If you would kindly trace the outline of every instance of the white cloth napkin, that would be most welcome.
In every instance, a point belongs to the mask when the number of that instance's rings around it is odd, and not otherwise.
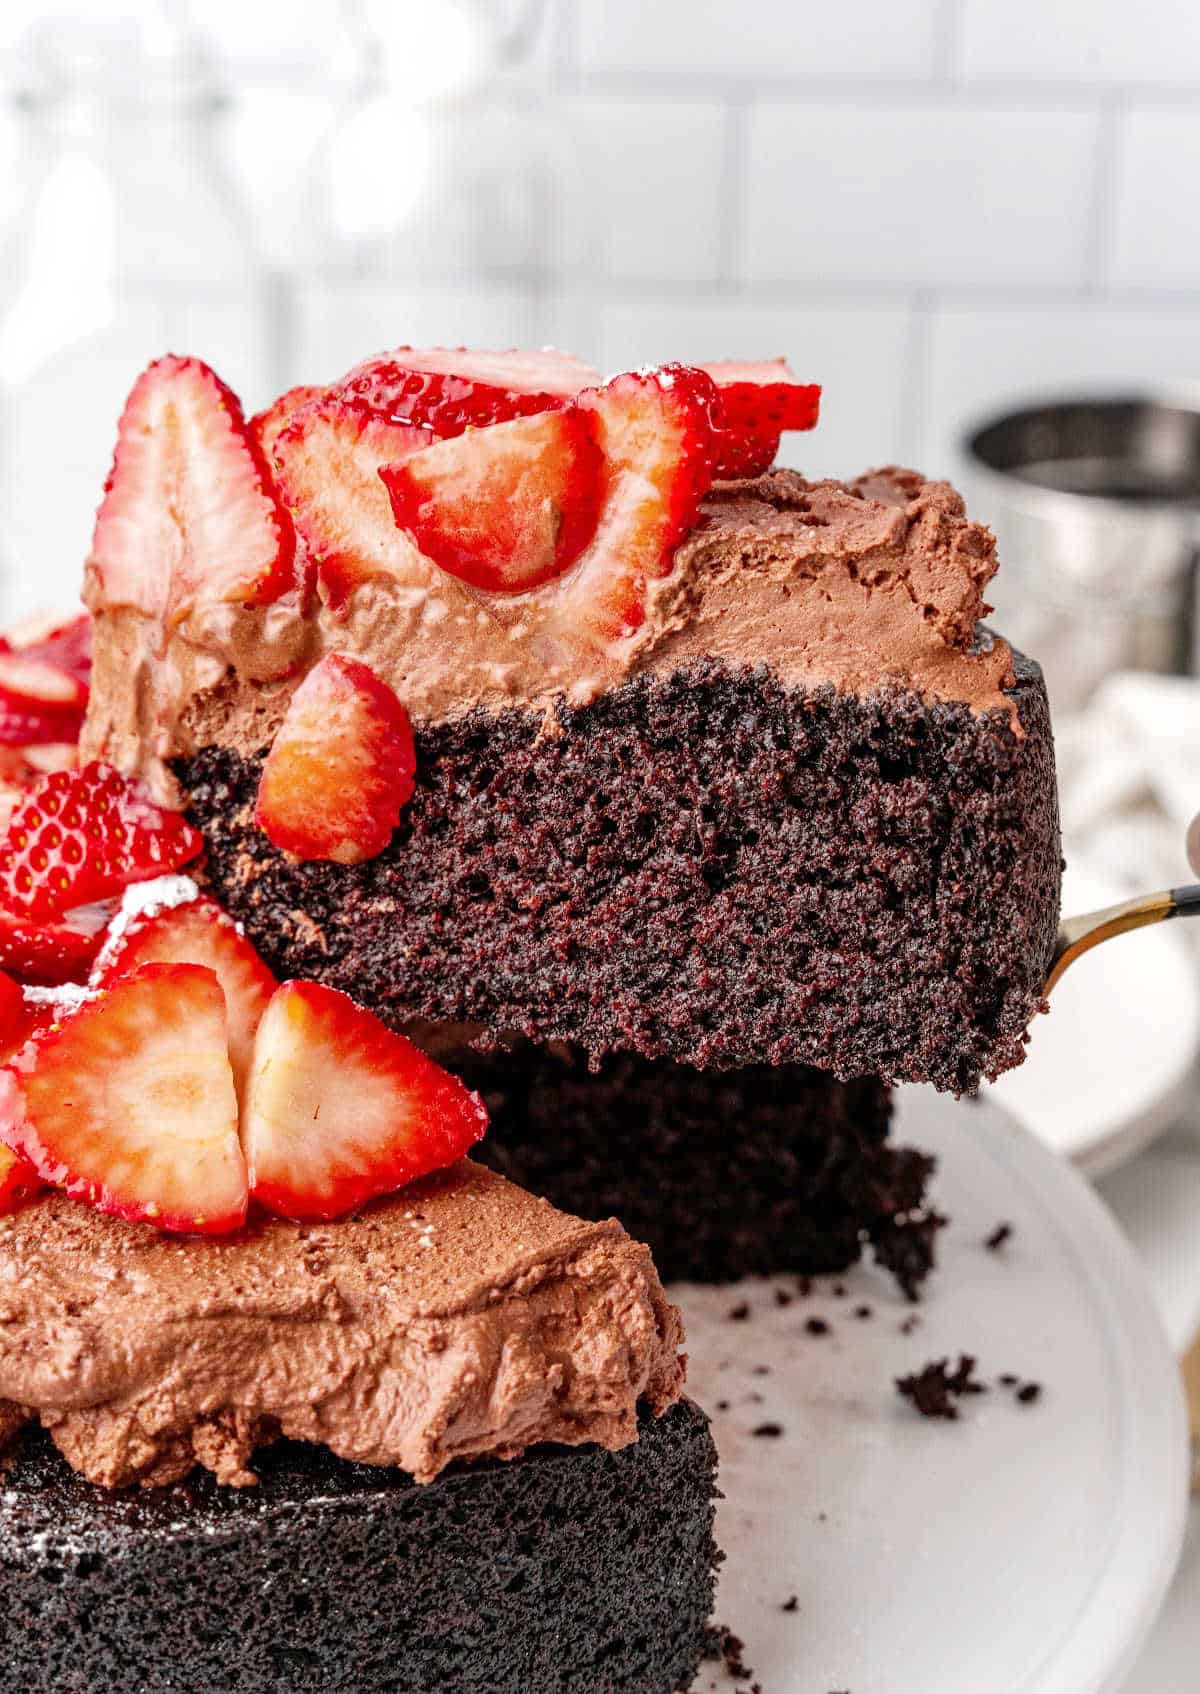
[[[1054,723],[1066,858],[1082,857],[1134,892],[1192,881],[1183,843],[1188,822],[1200,809],[1200,680],[1147,673],[1117,672],[1102,683],[1085,711]]]

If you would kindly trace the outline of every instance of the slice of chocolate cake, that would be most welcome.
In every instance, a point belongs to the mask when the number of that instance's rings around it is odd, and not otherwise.
[[[367,1689],[674,1694],[695,1672],[713,1592],[714,1451],[703,1414],[682,1397],[681,1329],[646,1252],[614,1223],[582,1223],[466,1161],[340,1222],[311,1226],[259,1219],[234,1236],[180,1240],[51,1194],[0,1220],[0,1420],[10,1441],[0,1512],[0,1646],[11,1685],[28,1694],[49,1690]]]
[[[185,805],[207,838],[207,879],[275,969],[343,987],[391,1020],[471,1021],[486,1033],[718,1067],[790,1063],[964,1090],[1018,1062],[1048,969],[1057,921],[1060,857],[1051,733],[1041,673],[980,626],[995,544],[948,485],[891,469],[849,483],[807,482],[788,470],[707,488],[696,375],[667,367],[584,392],[565,411],[597,418],[601,498],[586,480],[581,439],[526,417],[423,448],[404,425],[333,399],[309,401],[266,441],[281,494],[254,548],[242,529],[236,558],[206,565],[207,530],[185,524],[151,564],[137,552],[136,494],[168,537],[186,498],[136,483],[128,412],[87,576],[97,653],[84,747]],[[379,756],[380,734],[355,765],[326,667],[332,655],[367,668],[412,715],[416,744],[415,793],[380,769],[360,793],[355,770]],[[299,822],[320,814],[319,725],[328,725],[326,847],[303,859],[259,791],[265,759],[283,725]],[[536,480],[500,502],[493,483],[518,432],[537,427],[548,446],[518,440]],[[398,824],[382,852],[357,846],[364,806]],[[572,558],[537,526],[558,500],[571,512]],[[294,519],[298,572],[281,584],[279,534]],[[218,487],[222,466],[185,460],[171,475]],[[331,685],[301,706],[296,684],[320,674]]]
[[[663,1279],[720,1282],[785,1271],[813,1275],[845,1271],[868,1249],[914,1298],[933,1264],[939,1218],[926,1196],[935,1161],[921,1151],[890,1142],[891,1090],[874,1078],[842,1083],[806,1066],[753,1066],[720,1074],[627,1055],[609,1055],[592,1074],[585,1055],[556,1046],[543,1051],[524,1045],[513,1053],[483,1056],[459,1049],[445,1060],[481,1090],[489,1108],[490,1132],[477,1157],[565,1210],[593,1219],[616,1215],[636,1238],[648,1242]]]

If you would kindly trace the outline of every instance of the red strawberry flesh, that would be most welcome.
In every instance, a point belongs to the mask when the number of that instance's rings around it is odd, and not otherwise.
[[[604,490],[604,464],[589,414],[572,408],[476,429],[436,445],[379,472],[389,493],[395,521],[440,568],[482,590],[509,593],[531,589],[564,573],[595,534]]]
[[[812,429],[818,421],[821,386],[800,383],[784,359],[747,362],[729,361],[708,362],[702,367],[719,386],[721,406],[716,477],[728,479],[758,475],[770,468],[778,454],[781,432]]]
[[[310,982],[288,982],[277,991],[259,1025],[243,1120],[243,1137],[253,1195],[272,1212],[297,1220],[333,1220],[458,1159],[486,1132],[487,1116],[482,1100],[403,1037],[391,1032],[373,1015],[339,992]]]
[[[315,565],[323,597],[335,612],[343,612],[354,590],[379,577],[421,585],[426,570],[410,543],[394,526],[388,495],[379,477],[380,466],[400,461],[435,440],[431,432],[407,424],[390,422],[363,406],[335,399],[321,399],[298,410],[274,439],[274,465],[281,492],[291,512],[307,559]]]
[[[364,663],[338,655],[328,655],[315,666],[296,690],[263,767],[255,818],[274,845],[305,860],[322,859],[351,865],[373,857],[384,849],[414,788],[415,748],[408,715],[394,693]]]
[[[50,1006],[28,1002],[20,986],[11,978],[0,973],[0,1064],[6,1063],[40,1029],[48,1027],[55,1020],[55,1012]],[[0,1215],[13,1210],[35,1196],[43,1185],[34,1168],[21,1156],[0,1142]],[[0,1119],[0,1137],[4,1132],[4,1124]]]
[[[39,986],[56,986],[84,981],[103,943],[103,929],[76,926],[73,913],[65,913],[63,920],[39,923],[0,912],[0,966],[23,982]]]
[[[80,734],[85,713],[84,704],[49,703],[6,688],[0,679],[0,747],[19,747],[74,742]],[[0,668],[9,662],[0,655]]]
[[[44,1181],[107,1212],[174,1231],[222,1234],[241,1226],[247,1209],[246,1171],[238,1136],[237,1102],[227,1048],[224,996],[214,973],[196,965],[148,965],[32,1039],[0,1074],[0,1133]]]
[[[595,536],[575,567],[554,591],[552,622],[558,643],[603,649],[636,631],[644,620],[647,582],[670,574],[675,549],[694,525],[701,502],[712,484],[717,390],[708,375],[690,367],[672,365],[618,375],[600,389],[584,390],[572,404],[591,417],[605,462],[605,498]]]
[[[170,355],[151,364],[134,385],[119,423],[117,447],[98,516],[87,570],[88,604],[135,607],[174,626],[197,607],[219,604],[265,604],[293,587],[293,529],[276,496],[263,453],[246,425],[237,398],[205,363]]]
[[[56,771],[42,778],[15,808],[0,850],[0,902],[16,917],[42,919],[122,891],[125,887],[176,870],[201,852],[203,840],[181,815],[157,806],[136,783],[97,760],[77,770]]]
[[[197,893],[193,899],[165,905],[119,921],[97,960],[90,979],[94,987],[105,988],[149,963],[191,964],[205,966],[214,973],[223,991],[228,1019],[229,1053],[240,1098],[248,1070],[257,1026],[277,985],[276,979],[234,921],[216,901]]]
[[[326,392],[321,386],[302,384],[290,388],[267,407],[249,419],[249,429],[257,441],[269,465],[273,463],[274,446],[280,434],[301,408],[324,397]]]
[[[469,427],[480,427],[559,408],[581,389],[600,380],[597,371],[571,356],[553,350],[492,352],[468,349],[424,349],[400,348],[357,365],[336,387],[335,393],[361,402],[395,420],[422,424],[445,438],[459,435]]]
[[[0,638],[0,652],[18,654],[24,658],[43,662],[62,672],[86,689],[90,678],[92,659],[91,618],[85,611],[65,618],[57,615],[34,618],[6,630]]]
[[[13,1211],[36,1196],[43,1186],[38,1174],[27,1161],[4,1145],[0,1145],[0,1215]]]

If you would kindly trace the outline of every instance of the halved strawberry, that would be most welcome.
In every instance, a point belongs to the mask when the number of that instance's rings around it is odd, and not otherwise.
[[[251,417],[248,427],[258,442],[269,465],[273,463],[274,446],[278,436],[300,409],[325,395],[326,390],[317,385],[299,384],[287,390],[268,406]]]
[[[93,924],[90,916],[102,909],[86,905],[78,913],[68,912],[58,921],[39,923],[0,912],[0,967],[26,983],[51,987],[85,980],[104,940],[103,923]]]
[[[77,770],[57,771],[40,779],[15,808],[0,850],[0,903],[17,916],[37,918],[50,917],[178,868],[201,852],[204,840],[182,815],[156,805],[137,784],[98,760]]]
[[[409,716],[395,694],[362,662],[335,654],[321,659],[296,690],[264,765],[258,790],[256,821],[274,845],[303,859],[324,859],[350,865],[373,857],[384,849],[414,788],[415,750]]]
[[[605,488],[605,467],[588,412],[570,408],[502,423],[443,441],[379,472],[389,494],[396,524],[411,535],[422,552],[448,573],[484,590],[511,593],[531,589],[562,574],[594,536]]]
[[[416,349],[404,347],[361,363],[336,385],[334,393],[361,402],[392,419],[424,425],[443,437],[455,437],[470,427],[479,427],[559,408],[582,388],[599,382],[599,373],[570,355],[553,350],[492,352],[459,348]]]
[[[233,392],[202,361],[168,356],[151,364],[134,385],[121,418],[114,460],[98,515],[86,575],[86,598],[90,606],[132,606],[174,625],[199,606],[218,604],[265,604],[293,587],[293,529],[277,498],[266,463]]]
[[[88,700],[91,653],[90,618],[84,614],[65,621],[61,618],[32,620],[0,634],[0,746],[71,742],[78,738]]]
[[[617,375],[601,388],[582,391],[572,405],[591,417],[606,464],[606,494],[595,537],[576,566],[555,589],[550,626],[562,642],[603,647],[634,632],[644,620],[646,581],[670,574],[675,549],[694,524],[700,503],[712,484],[714,457],[714,419],[719,401],[714,383],[704,372],[675,364]]]
[[[701,367],[714,379],[720,391],[721,404],[716,477],[725,479],[754,476],[768,470],[778,454],[781,432],[812,429],[818,421],[821,385],[801,384],[785,360],[707,362]]]
[[[34,1168],[23,1158],[4,1145],[0,1144],[0,1215],[12,1212],[38,1194],[43,1185]]]
[[[215,974],[224,993],[227,1012],[229,1053],[240,1098],[259,1021],[277,985],[276,979],[231,917],[214,900],[197,892],[189,901],[155,907],[127,918],[120,914],[91,972],[91,984],[104,989],[148,963],[186,963],[205,966]]]
[[[0,1064],[6,1063],[38,1030],[48,1027],[54,1020],[54,1010],[45,1004],[28,1002],[21,987],[10,977],[0,972]],[[25,1159],[0,1142],[0,1215],[13,1210],[33,1197],[43,1185],[35,1170]],[[0,1121],[0,1136],[4,1126]]]
[[[51,704],[31,698],[27,694],[10,692],[0,684],[0,746],[22,747],[45,743],[59,744],[76,741],[80,733],[85,713],[83,705]],[[0,655],[0,666],[19,661],[7,661]],[[29,681],[28,668],[21,681]]]
[[[244,1221],[248,1197],[245,1165],[238,1137],[237,1101],[227,1047],[224,997],[214,972],[189,964],[149,964],[32,1039],[0,1074],[0,1136],[30,1163],[44,1181],[105,1211],[174,1231],[220,1234],[237,1228]]]
[[[65,673],[86,689],[89,682],[92,662],[92,636],[90,615],[85,611],[71,614],[46,614],[25,620],[0,634],[0,652],[19,654],[27,659],[37,659]]]
[[[278,989],[259,1026],[243,1118],[243,1139],[252,1194],[271,1211],[291,1219],[332,1220],[462,1157],[485,1133],[488,1115],[481,1099],[407,1040],[343,994],[312,982],[287,982]]]
[[[365,582],[382,577],[419,585],[426,580],[427,567],[393,522],[389,498],[378,476],[380,466],[400,461],[434,441],[431,432],[407,424],[391,423],[362,405],[326,397],[300,409],[278,434],[274,446],[274,461],[281,494],[288,505],[307,556],[315,563],[323,597],[335,612],[343,611],[352,592]]]

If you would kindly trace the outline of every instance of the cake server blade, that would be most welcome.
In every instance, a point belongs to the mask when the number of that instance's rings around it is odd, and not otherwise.
[[[1175,918],[1200,915],[1200,884],[1192,884],[1136,897],[1109,907],[1062,921],[1058,931],[1051,966],[1044,992],[1048,995],[1071,964],[1095,946],[1118,935]]]

